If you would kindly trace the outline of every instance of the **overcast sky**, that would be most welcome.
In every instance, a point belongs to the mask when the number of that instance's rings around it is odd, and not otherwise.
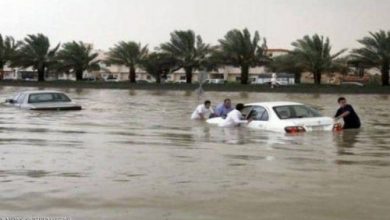
[[[261,36],[267,38],[268,48],[291,48],[291,42],[308,34],[318,33],[329,37],[334,49],[351,48],[358,46],[357,40],[368,34],[369,31],[390,30],[390,0],[384,0],[219,0],[0,0],[1,17],[0,22],[0,33],[4,35],[10,35],[18,39],[24,38],[26,34],[43,33],[51,39],[52,43],[80,40],[94,44],[95,48],[107,49],[121,40],[130,40],[148,44],[152,47],[158,46],[162,42],[169,40],[169,33],[174,30],[185,29],[192,29],[203,37],[205,42],[215,44],[229,30],[235,28],[242,29],[246,27],[253,33],[257,29]]]

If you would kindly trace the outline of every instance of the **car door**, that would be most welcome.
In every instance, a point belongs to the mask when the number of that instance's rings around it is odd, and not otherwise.
[[[267,110],[264,107],[260,106],[250,106],[252,107],[250,110],[250,111],[247,116],[247,119],[252,119],[252,120],[248,125],[248,127],[267,130],[268,128],[269,118],[269,114]]]

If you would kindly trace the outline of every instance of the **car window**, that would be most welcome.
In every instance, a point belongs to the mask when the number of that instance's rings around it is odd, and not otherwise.
[[[65,102],[69,102],[71,101],[65,94],[59,93],[53,93],[54,100],[57,101]]]
[[[265,108],[264,108],[260,106],[256,106],[251,110],[250,114],[249,118],[250,116],[253,120],[260,121],[267,121],[268,119],[268,113]]]
[[[303,118],[320,117],[323,116],[316,110],[310,107],[303,105],[289,105],[287,106],[278,106],[273,108],[275,112],[280,119]]]
[[[245,106],[243,110],[241,112],[244,118],[247,118],[248,114],[249,114],[253,107],[254,106]]]
[[[266,109],[263,114],[259,120],[264,121],[268,121],[269,119],[269,115]]]
[[[23,103],[23,101],[26,96],[27,95],[23,93],[23,94],[18,95],[16,98],[16,103],[21,104]]]
[[[72,101],[64,94],[60,93],[38,93],[34,94],[30,94],[29,96],[28,103],[36,103],[53,102],[68,102]]]

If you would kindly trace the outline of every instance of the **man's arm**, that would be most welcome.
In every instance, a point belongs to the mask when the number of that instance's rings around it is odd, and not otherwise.
[[[345,111],[342,113],[341,114],[338,110],[338,115],[337,113],[335,118],[338,119],[340,119],[345,117],[349,115],[353,109],[351,106],[347,105],[345,108]]]
[[[238,124],[248,123],[248,120],[242,120],[238,114],[235,114],[232,118],[235,123]]]
[[[334,118],[337,120],[338,120],[345,117],[349,115],[351,113],[349,111],[345,111],[345,112]]]
[[[200,105],[198,108],[197,106],[196,112],[200,119],[204,119],[204,111],[203,113],[202,108]]]
[[[341,109],[339,109],[336,111],[336,115],[335,113],[334,118],[337,118],[341,113]]]

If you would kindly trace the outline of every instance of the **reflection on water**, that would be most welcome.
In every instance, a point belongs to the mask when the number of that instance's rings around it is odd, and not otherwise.
[[[324,114],[332,116],[337,108],[336,95],[277,94],[236,92],[232,93],[206,92],[199,100],[196,93],[189,91],[159,91],[63,89],[76,101],[83,105],[84,110],[76,112],[33,112],[0,106],[0,216],[69,216],[73,219],[352,219],[386,219],[389,214],[390,194],[388,188],[390,164],[388,95],[351,95],[347,97],[359,114],[363,123],[363,129],[337,132],[318,132],[299,135],[289,135],[253,130],[245,128],[231,129],[221,128],[189,120],[189,116],[198,103],[209,98],[215,106],[228,96],[234,103],[279,100],[304,102],[317,108]],[[21,88],[0,87],[0,100],[10,96]]]
[[[335,142],[340,149],[343,148],[353,148],[358,141],[358,136],[361,131],[361,129],[352,129],[348,130],[344,130],[339,132],[334,132]]]

